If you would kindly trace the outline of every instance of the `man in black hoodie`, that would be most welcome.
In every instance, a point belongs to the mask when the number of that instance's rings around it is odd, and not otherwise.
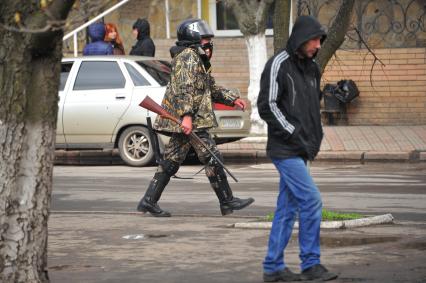
[[[145,19],[137,19],[133,26],[133,33],[137,40],[136,44],[132,48],[129,54],[132,55],[142,56],[146,56],[155,57],[155,46],[153,41],[150,36],[150,26],[149,22]]]
[[[301,16],[296,21],[285,49],[271,58],[265,66],[261,79],[261,87],[257,103],[260,116],[268,125],[267,155],[271,158],[280,175],[279,195],[269,240],[268,251],[263,264],[265,282],[304,280],[332,280],[338,276],[330,272],[320,263],[320,228],[322,209],[322,203],[319,191],[308,171],[306,164],[308,160],[313,160],[318,153],[323,135],[320,114],[320,101],[321,97],[320,84],[320,72],[314,58],[327,34],[315,18],[308,16]],[[297,213],[299,216],[299,241],[301,265],[302,272],[300,276],[293,273],[287,268],[284,262],[284,250],[290,238]]]

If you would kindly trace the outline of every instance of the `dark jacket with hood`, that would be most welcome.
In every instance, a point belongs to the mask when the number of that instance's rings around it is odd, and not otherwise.
[[[150,26],[149,22],[145,19],[139,19],[133,24],[133,29],[137,29],[138,33],[137,40],[136,44],[133,46],[129,54],[132,55],[143,56],[147,56],[154,57],[155,55],[155,46],[153,41],[150,36]]]
[[[299,156],[306,160],[313,160],[319,151],[323,135],[320,112],[320,101],[321,97],[320,84],[321,75],[317,64],[313,58],[301,58],[295,53],[303,44],[312,39],[320,36],[324,41],[326,33],[320,24],[315,18],[308,16],[301,16],[296,21],[285,49],[272,57],[265,66],[261,79],[260,91],[257,103],[260,116],[268,125],[267,155],[271,158],[287,158],[295,156]]]
[[[95,24],[91,24],[88,28],[88,33],[91,40],[91,43],[87,44],[84,48],[83,51],[83,55],[111,55],[113,54],[113,50],[112,45],[104,41],[105,33],[106,33],[104,24],[100,23],[93,23]]]

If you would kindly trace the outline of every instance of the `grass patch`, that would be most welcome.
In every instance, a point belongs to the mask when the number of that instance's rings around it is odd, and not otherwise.
[[[345,220],[349,220],[363,218],[364,216],[360,214],[356,213],[348,213],[336,212],[330,211],[323,209],[322,213],[322,217],[323,221],[328,221]]]
[[[330,211],[323,208],[322,213],[322,220],[325,221],[330,221],[349,220],[363,218],[364,216],[360,214],[356,213],[347,213]],[[266,221],[272,221],[274,216],[274,213],[269,213],[266,217]]]
[[[272,212],[270,213],[266,216],[266,217],[265,221],[270,222],[272,222],[274,215],[274,213]]]

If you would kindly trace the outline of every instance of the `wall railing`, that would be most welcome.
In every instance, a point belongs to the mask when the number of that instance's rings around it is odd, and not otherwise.
[[[77,28],[67,34],[63,37],[63,42],[71,37],[73,37],[73,52],[75,57],[79,56],[78,55],[78,45],[77,34],[84,29],[93,23],[97,21],[107,15],[116,10],[123,5],[130,1],[131,0],[123,0],[121,1],[105,11]]]

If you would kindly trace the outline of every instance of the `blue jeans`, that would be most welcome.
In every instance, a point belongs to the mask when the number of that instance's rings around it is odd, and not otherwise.
[[[299,157],[294,157],[286,159],[271,159],[280,174],[279,196],[278,194],[277,205],[270,234],[267,254],[263,263],[264,273],[271,273],[282,270],[286,267],[284,261],[284,251],[290,239],[297,213],[299,213],[299,242],[301,266],[302,271],[312,266],[320,263],[320,227],[322,211],[322,203],[319,191],[310,175],[303,159]]]

